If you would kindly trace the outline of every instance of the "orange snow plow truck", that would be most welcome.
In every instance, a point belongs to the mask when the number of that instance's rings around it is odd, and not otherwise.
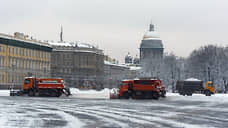
[[[161,80],[157,79],[141,79],[139,80],[123,80],[120,87],[119,96],[121,98],[127,99],[131,97],[131,98],[136,99],[159,99],[159,97],[165,97],[166,93],[165,86],[163,86]]]
[[[30,96],[45,96],[58,97],[64,94],[67,96],[71,95],[70,94],[70,90],[69,89],[64,87],[64,79],[60,78],[41,78],[27,77],[29,78],[25,78],[23,88],[23,90],[17,91],[10,91],[10,95],[13,96],[19,96],[28,94],[26,95]]]

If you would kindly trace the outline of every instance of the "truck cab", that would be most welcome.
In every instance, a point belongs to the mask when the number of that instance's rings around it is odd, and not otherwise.
[[[215,94],[215,87],[213,83],[214,82],[208,81],[205,83],[205,94],[209,96],[212,94]]]
[[[37,83],[37,80],[35,78],[29,77],[27,79],[26,77],[24,81],[23,90],[24,92],[28,92],[28,90],[34,88],[35,83]]]

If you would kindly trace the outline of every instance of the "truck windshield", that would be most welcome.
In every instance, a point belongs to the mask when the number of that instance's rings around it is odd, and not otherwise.
[[[29,84],[30,82],[30,80],[29,79],[25,79],[24,82],[24,84]]]
[[[122,83],[122,86],[126,86],[128,84],[126,83]]]
[[[214,87],[213,84],[214,83],[208,83],[208,87]]]

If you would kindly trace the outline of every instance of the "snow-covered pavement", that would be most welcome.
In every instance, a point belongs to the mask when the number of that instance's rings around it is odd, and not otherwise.
[[[185,128],[219,127],[223,128],[228,126],[228,94],[217,94],[209,97],[199,94],[195,94],[192,96],[181,96],[177,94],[168,93],[166,98],[162,98],[159,100],[121,100],[117,99],[113,100],[106,98],[107,90],[104,90],[99,92],[92,92],[91,96],[86,96],[86,91],[82,92],[78,92],[78,96],[73,93],[72,97],[49,98],[41,97],[18,97],[0,96],[0,126],[4,128],[13,128],[17,127],[22,128],[34,127],[39,128],[51,128],[55,127],[77,128],[81,127],[88,128],[127,128],[150,128],[165,127],[178,128],[187,127]],[[102,94],[104,98],[98,97],[90,98],[97,93],[97,95]]]

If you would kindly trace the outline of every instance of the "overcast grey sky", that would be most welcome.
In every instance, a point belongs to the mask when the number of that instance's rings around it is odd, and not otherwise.
[[[179,56],[187,57],[192,50],[198,48],[203,45],[210,44],[214,44],[226,46],[228,42],[228,0],[0,0],[0,29],[0,33],[12,34],[16,31],[23,32],[41,40],[59,40],[60,25],[63,25],[65,41],[82,41],[97,45],[107,54],[123,62],[124,56],[129,52],[134,56],[139,53],[139,45],[144,34],[148,29],[149,24],[151,20],[155,25],[155,29],[159,32],[165,48],[165,52],[172,52]]]

